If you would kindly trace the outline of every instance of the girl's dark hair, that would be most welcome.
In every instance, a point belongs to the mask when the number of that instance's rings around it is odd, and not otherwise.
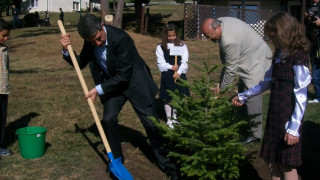
[[[10,31],[12,27],[11,24],[10,24],[4,20],[2,19],[0,19],[0,31],[5,30],[6,30]]]
[[[87,38],[96,34],[98,30],[102,30],[101,22],[95,15],[89,14],[85,14],[85,15],[81,17],[79,21],[77,27],[78,25],[78,32],[83,39]]]
[[[305,32],[304,26],[301,25],[296,18],[293,17],[289,14],[285,12],[280,12],[275,15],[269,20],[266,23],[264,27],[264,32],[265,34],[272,33],[270,32],[275,33],[275,37],[279,47],[275,47],[277,52],[280,49],[284,49],[288,51],[289,55],[289,56],[299,50],[303,50],[304,52],[308,53],[310,48],[310,43],[306,37],[304,30]],[[274,55],[276,56],[276,52]]]
[[[176,35],[176,39],[174,41],[174,45],[177,46],[181,46],[182,44],[178,33],[178,29],[176,25],[172,24],[168,24],[164,26],[162,30],[162,46],[164,46],[166,50],[168,49],[167,45],[168,41],[167,36],[168,31],[175,31]]]

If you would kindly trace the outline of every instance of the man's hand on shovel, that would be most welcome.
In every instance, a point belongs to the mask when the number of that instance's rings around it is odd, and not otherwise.
[[[95,88],[90,90],[90,92],[89,92],[82,74],[77,61],[74,53],[70,43],[70,39],[66,32],[62,22],[61,20],[58,20],[58,24],[62,35],[60,41],[63,47],[67,44],[67,48],[70,54],[71,58],[72,61],[81,85],[86,95],[85,96],[92,112],[94,119],[98,129],[100,135],[107,152],[107,155],[110,161],[109,166],[110,171],[120,180],[133,180],[132,176],[129,172],[124,166],[121,162],[121,157],[114,159],[110,146],[105,134],[99,118],[97,112],[93,103],[97,95],[97,91]]]
[[[95,88],[91,89],[88,93],[88,94],[85,95],[86,100],[87,99],[90,98],[92,101],[94,103],[98,93],[96,89],[97,88]]]
[[[71,44],[70,35],[68,32],[67,34],[65,34],[61,35],[60,40],[60,42],[62,46],[65,51],[69,51],[68,50],[67,46]]]

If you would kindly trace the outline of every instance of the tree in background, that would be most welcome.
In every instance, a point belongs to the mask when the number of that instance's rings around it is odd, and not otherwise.
[[[149,0],[134,0],[135,13],[137,21],[138,19],[139,21],[141,17],[142,5],[143,4],[147,4],[151,1]]]
[[[122,28],[122,21],[123,15],[124,1],[122,0],[117,0],[117,3],[115,11],[115,16],[113,24],[114,22],[114,26],[119,27],[117,28]]]
[[[186,0],[174,0],[177,2],[175,3],[181,4],[185,3]]]
[[[0,17],[2,17],[2,13],[5,9],[6,13],[6,16],[9,16],[10,8],[12,4],[12,0],[1,0],[0,3],[0,10],[1,14],[0,12]]]
[[[109,14],[110,14],[109,9],[109,0],[100,0],[100,4],[101,18],[101,23],[104,23],[104,17]]]
[[[122,28],[123,9],[124,7],[124,0],[118,0],[116,1],[114,0],[113,3],[115,11],[115,12],[112,25],[118,28]],[[104,23],[104,18],[106,15],[110,15],[109,4],[109,0],[100,0],[101,8],[101,22]]]

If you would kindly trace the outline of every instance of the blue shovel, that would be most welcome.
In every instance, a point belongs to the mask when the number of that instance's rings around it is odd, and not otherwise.
[[[103,129],[94,105],[90,97],[89,99],[88,97],[87,101],[89,105],[99,132],[102,139],[104,145],[106,149],[108,158],[110,162],[109,167],[111,172],[120,180],[133,180],[133,178],[129,172],[124,166],[121,161],[121,157],[114,159],[112,152]],[[67,48],[77,74],[85,94],[89,92],[87,87],[80,69],[73,50],[70,44],[69,46],[68,44]],[[58,20],[58,24],[62,35],[66,35],[66,32],[61,20]]]

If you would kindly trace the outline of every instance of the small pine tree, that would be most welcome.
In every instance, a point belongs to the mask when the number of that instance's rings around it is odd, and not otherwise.
[[[178,91],[169,93],[172,98],[171,104],[177,111],[177,117],[180,124],[171,129],[164,125],[154,120],[162,135],[166,141],[165,145],[168,151],[168,156],[174,160],[180,168],[181,174],[186,177],[200,179],[231,179],[239,177],[239,162],[245,158],[244,154],[246,150],[243,144],[239,142],[240,134],[240,129],[247,126],[247,120],[240,118],[236,109],[231,104],[230,100],[222,96],[218,98],[210,89],[216,81],[210,80],[210,75],[218,66],[209,68],[206,62],[204,62],[204,68],[194,66],[203,72],[199,79],[190,84],[186,81],[180,81],[180,85],[189,87],[192,95],[189,97],[181,97]]]

